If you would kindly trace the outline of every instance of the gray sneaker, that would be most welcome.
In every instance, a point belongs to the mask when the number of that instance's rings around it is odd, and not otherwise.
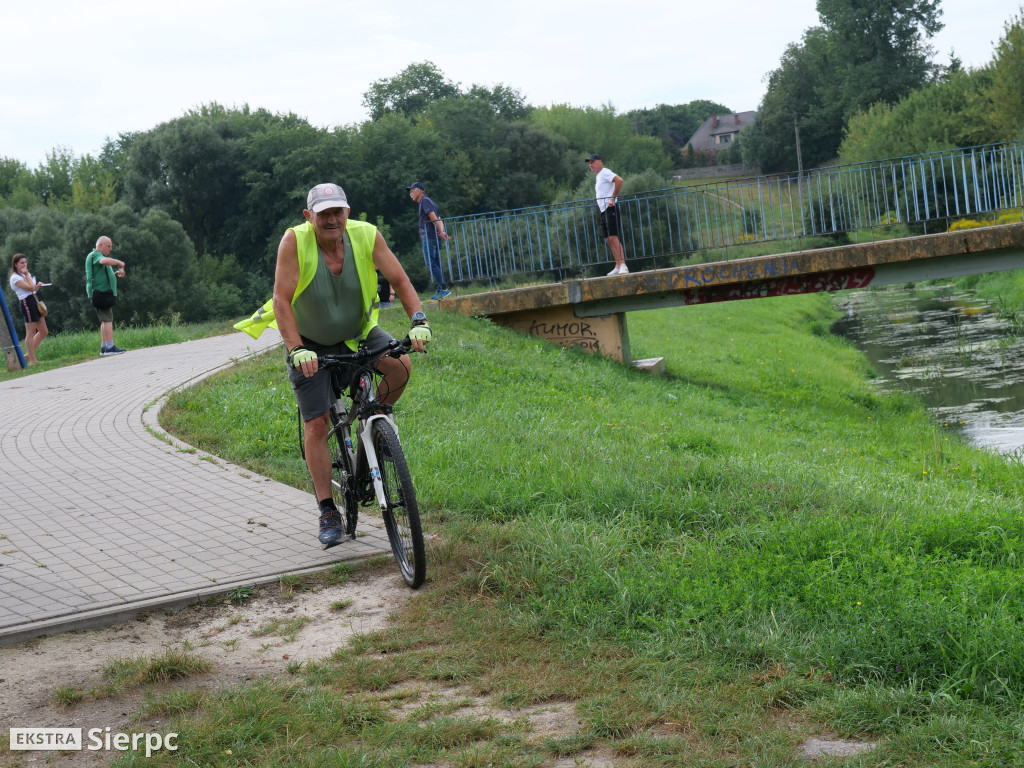
[[[100,356],[105,356],[122,354],[127,351],[114,346],[109,349],[101,349]]]
[[[324,550],[338,544],[347,538],[345,528],[343,525],[340,513],[337,509],[331,509],[323,512],[320,516],[320,531],[318,539]]]

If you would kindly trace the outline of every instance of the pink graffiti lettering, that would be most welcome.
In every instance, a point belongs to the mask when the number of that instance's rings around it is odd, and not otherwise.
[[[685,303],[689,305],[722,301],[737,300],[818,292],[861,289],[870,285],[875,276],[874,268],[868,267],[849,270],[799,276],[739,285],[713,286],[684,291]]]

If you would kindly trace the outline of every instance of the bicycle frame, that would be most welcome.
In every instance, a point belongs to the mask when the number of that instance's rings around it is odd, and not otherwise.
[[[372,442],[372,425],[375,421],[386,420],[398,435],[398,428],[390,413],[390,408],[378,403],[373,374],[364,370],[359,375],[359,384],[351,400],[352,408],[346,408],[342,391],[334,405],[340,419],[339,423],[328,432],[328,439],[339,431],[343,431],[344,441],[348,454],[349,472],[354,476],[356,469],[356,455],[349,431],[353,422],[358,418],[359,422],[356,432],[356,438],[363,449],[369,476],[379,508],[382,512],[387,509],[388,503],[375,448]],[[379,407],[387,407],[387,412],[373,412]]]
[[[345,533],[350,539],[355,537],[358,523],[358,507],[362,504],[371,505],[376,500],[392,550],[403,579],[409,587],[418,588],[426,579],[426,554],[415,491],[393,416],[392,406],[377,399],[377,376],[383,375],[374,363],[384,354],[398,359],[410,351],[411,341],[407,338],[402,341],[392,340],[384,353],[370,352],[361,347],[354,353],[319,355],[319,365],[324,369],[334,368],[331,384],[335,399],[329,410],[328,452],[331,456],[331,494],[341,493],[345,512]],[[358,418],[354,436],[351,427]],[[354,372],[346,366],[356,366]]]

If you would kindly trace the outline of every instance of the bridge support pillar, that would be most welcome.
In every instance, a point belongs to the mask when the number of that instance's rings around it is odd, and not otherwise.
[[[581,318],[576,316],[571,305],[554,306],[508,313],[492,314],[491,318],[494,322],[519,332],[547,339],[563,346],[578,346],[589,352],[595,352],[622,363],[631,363],[631,358],[625,312],[601,316]]]

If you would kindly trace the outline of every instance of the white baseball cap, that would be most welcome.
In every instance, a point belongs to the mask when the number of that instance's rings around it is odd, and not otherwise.
[[[350,208],[344,191],[339,185],[328,183],[322,183],[312,188],[308,193],[306,208],[314,214],[331,208]]]

